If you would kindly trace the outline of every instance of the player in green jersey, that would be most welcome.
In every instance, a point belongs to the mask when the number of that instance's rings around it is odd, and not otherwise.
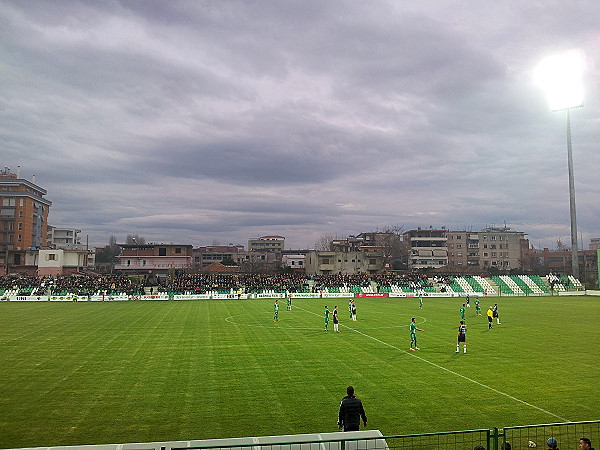
[[[478,298],[476,298],[474,302],[475,304],[476,314],[479,316],[483,315],[481,313],[480,302]]]
[[[288,295],[287,298],[287,304],[286,309],[289,311],[293,310],[292,309],[292,300],[291,296]]]
[[[325,305],[324,314],[324,331],[328,331],[328,326],[330,311],[327,306],[328,305]]]
[[[416,331],[424,331],[424,330],[417,327],[416,324],[416,318],[412,318],[409,326],[410,330],[410,346],[409,350],[412,351],[419,350],[419,346],[418,348],[417,343]]]
[[[273,321],[278,321],[278,311],[279,307],[278,300],[275,300],[274,307],[274,317]]]
[[[460,313],[462,321],[465,321],[466,305],[464,302],[463,304],[459,311],[460,311]]]

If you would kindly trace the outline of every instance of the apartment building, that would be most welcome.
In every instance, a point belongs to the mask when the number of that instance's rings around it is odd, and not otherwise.
[[[248,251],[284,251],[285,237],[281,236],[273,235],[271,236],[264,236],[256,238],[251,238],[248,242]]]
[[[379,252],[355,251],[346,252],[326,251],[318,251],[312,250],[307,253],[305,261],[305,269],[307,274],[322,274],[326,275],[337,274],[356,274],[360,273],[369,274],[376,274],[381,272],[384,268],[383,257],[383,253]]]
[[[17,174],[10,173],[10,168],[5,168],[0,174],[0,253],[9,250],[24,250],[31,247],[46,246],[46,237],[48,212],[52,202],[44,198],[46,190],[35,184],[35,180],[31,181],[19,178]]]
[[[524,256],[528,249],[529,243],[523,232],[511,231],[510,227],[488,227],[481,231],[447,231],[448,268],[453,272],[457,271],[464,272],[487,270],[492,267],[502,271],[522,268]]]
[[[27,250],[46,246],[46,232],[48,217],[48,212],[52,202],[44,198],[47,192],[35,183],[35,178],[31,181],[20,178],[20,174],[11,173],[9,168],[5,167],[0,173],[0,265],[2,273],[9,273],[9,266],[20,266],[25,264]]]
[[[49,247],[58,248],[73,248],[81,245],[80,230],[73,228],[64,228],[48,225],[47,230],[47,237],[46,242]]]
[[[122,249],[121,253],[118,257],[118,262],[113,269],[124,273],[166,275],[169,270],[181,270],[189,268],[192,264],[192,245],[168,244],[118,244]]]
[[[444,226],[440,229],[436,229],[430,228],[426,229],[418,228],[415,230],[409,230],[403,233],[403,240],[409,249],[409,270],[413,271],[425,269],[435,269],[447,266],[448,262],[447,231]]]

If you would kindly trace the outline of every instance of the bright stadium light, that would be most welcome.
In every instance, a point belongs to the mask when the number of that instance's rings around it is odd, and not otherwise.
[[[583,106],[583,90],[582,79],[584,68],[584,58],[581,52],[576,50],[572,50],[562,55],[552,56],[548,57],[541,62],[536,71],[536,77],[538,82],[546,92],[549,104],[551,110],[556,111]]]
[[[577,50],[572,50],[562,55],[549,57],[542,61],[538,67],[536,73],[537,82],[545,89],[551,111],[566,110],[567,128],[567,142],[568,164],[570,207],[572,254],[572,274],[575,278],[579,279],[579,269],[577,235],[576,213],[573,166],[570,118],[570,108],[583,107],[583,87],[582,83],[585,61],[583,53]]]

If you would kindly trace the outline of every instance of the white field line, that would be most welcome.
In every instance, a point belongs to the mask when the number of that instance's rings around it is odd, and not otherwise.
[[[484,388],[522,404],[538,410],[549,415],[559,419],[564,422],[569,422],[569,420],[565,418],[544,409],[489,386],[440,365],[427,360],[417,355],[413,352],[407,351],[362,332],[358,330],[342,324],[343,327],[355,332],[377,342],[401,352],[449,373]],[[297,306],[295,307],[309,313],[319,316],[318,314]]]

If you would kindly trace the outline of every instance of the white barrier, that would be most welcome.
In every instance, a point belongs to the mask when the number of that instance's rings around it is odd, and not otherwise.
[[[231,450],[235,448],[245,447],[249,450],[260,450],[263,445],[266,450],[300,450],[307,448],[305,443],[310,442],[315,443],[319,442],[322,449],[331,450],[340,450],[343,443],[346,450],[388,450],[387,442],[383,438],[383,434],[378,430],[366,430],[364,431],[305,434],[291,435],[269,436],[217,439],[142,443],[92,445],[45,447],[36,447],[22,448],[17,450],[152,450],[164,450],[194,448],[209,448],[213,450]]]

